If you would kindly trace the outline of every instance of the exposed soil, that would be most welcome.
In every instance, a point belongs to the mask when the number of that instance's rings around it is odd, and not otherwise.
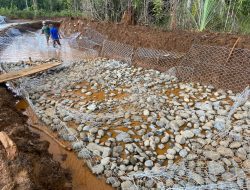
[[[8,160],[6,156],[6,152],[1,143],[0,146],[0,189],[20,189],[25,190],[29,189],[36,190],[62,190],[71,189],[70,177],[69,172],[61,168],[59,162],[54,161],[48,151],[49,143],[45,141],[39,141],[39,135],[31,132],[26,124],[27,118],[16,108],[16,99],[4,86],[0,86],[0,131],[4,131],[17,146],[18,154],[14,160]]]
[[[99,22],[85,19],[72,19],[66,18],[63,22],[61,26],[62,30],[67,34],[71,34],[75,32],[82,32],[85,27],[90,27],[107,36],[110,40],[124,43],[132,45],[135,47],[142,47],[158,49],[181,52],[185,53],[189,50],[193,43],[203,44],[208,45],[216,45],[220,46],[233,47],[234,44],[239,37],[241,38],[235,48],[243,48],[250,49],[250,36],[243,35],[239,35],[223,33],[216,33],[204,32],[200,33],[196,32],[180,31],[175,31],[173,32],[154,28],[146,26],[136,26],[103,22]]]

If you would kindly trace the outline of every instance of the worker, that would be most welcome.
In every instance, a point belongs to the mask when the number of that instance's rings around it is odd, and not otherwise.
[[[43,25],[42,30],[42,34],[44,34],[46,38],[47,44],[48,45],[49,45],[50,33],[50,29],[47,23],[45,22],[47,21],[43,21],[42,23]]]
[[[57,27],[56,27],[52,24],[50,24],[50,34],[53,41],[53,47],[57,47],[56,46],[57,43],[60,47],[61,45],[60,40],[59,40],[61,37],[59,33],[59,31]]]

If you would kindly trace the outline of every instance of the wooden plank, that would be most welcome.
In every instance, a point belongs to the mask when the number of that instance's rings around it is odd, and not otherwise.
[[[30,67],[22,70],[9,72],[4,74],[0,75],[0,83],[5,82],[16,79],[30,75],[43,71],[44,71],[57,66],[61,64],[61,62],[56,62],[54,63],[48,63],[35,66]]]

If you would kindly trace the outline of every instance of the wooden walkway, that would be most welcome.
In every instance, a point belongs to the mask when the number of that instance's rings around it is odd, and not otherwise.
[[[16,79],[30,75],[43,71],[44,71],[57,66],[62,64],[60,63],[62,62],[57,62],[53,63],[47,63],[30,67],[31,68],[23,69],[18,71],[14,71],[2,74],[1,76],[0,74],[0,83],[1,83]]]

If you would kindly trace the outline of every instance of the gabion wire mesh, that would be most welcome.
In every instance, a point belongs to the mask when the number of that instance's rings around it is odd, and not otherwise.
[[[117,42],[116,42],[105,40],[103,44],[101,56],[107,57],[110,58],[114,58],[119,60],[123,60],[131,64],[132,60],[133,50],[133,46]]]
[[[5,36],[1,37],[0,38],[0,52],[4,50],[7,46],[11,44],[12,40],[12,38]]]
[[[140,47],[136,49],[130,45],[112,41],[105,40],[105,36],[94,30],[87,27],[82,36],[78,36],[73,43],[80,49],[87,51],[93,50],[96,54],[100,55],[99,51],[103,57],[112,58],[126,61],[131,64],[132,63],[137,66],[143,66],[141,67],[156,69],[162,71],[168,71],[176,76],[183,81],[194,82],[199,82],[208,85],[213,85],[218,88],[229,89],[239,93],[241,91],[250,84],[250,51],[245,49],[232,49],[224,47],[214,46],[210,46],[195,44],[193,45],[187,54],[170,51],[153,49]]]
[[[99,45],[103,45],[102,44],[104,41],[105,40],[108,38],[106,37],[100,33],[95,30],[88,27],[87,27],[85,28],[84,29],[84,33],[83,31],[82,35],[88,38],[89,39],[90,39],[95,43]]]
[[[225,89],[230,89],[234,91],[241,91],[250,84],[250,51],[243,49],[235,49],[231,55],[231,49],[223,47],[213,46],[209,46],[194,44],[190,50],[177,67],[178,76],[181,80],[185,81],[189,81],[200,82],[204,84],[213,84],[215,87]]]
[[[146,48],[137,48],[134,54],[133,61],[135,65],[151,68],[157,69],[158,70],[165,71],[173,67],[177,66],[180,62],[184,54],[173,52],[163,50],[159,50]]]
[[[86,55],[86,57],[96,57],[100,54],[102,46],[102,42],[104,39],[104,37],[101,37],[99,33],[94,31],[95,30],[91,31],[89,30],[91,29],[87,28],[86,29],[87,32],[83,35],[79,32],[72,34],[69,38],[69,43],[70,47],[81,50],[83,50]],[[91,36],[91,32],[93,33]],[[86,34],[86,37],[85,35]]]

